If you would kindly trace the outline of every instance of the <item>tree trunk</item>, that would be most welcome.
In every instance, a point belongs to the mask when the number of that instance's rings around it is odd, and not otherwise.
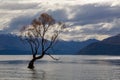
[[[34,69],[34,62],[37,60],[34,58],[29,62],[28,67],[30,69]]]
[[[33,59],[29,62],[28,67],[30,69],[34,69],[34,62],[38,59],[44,58],[42,57],[46,54],[45,53],[41,53],[43,54],[37,57],[33,57]]]

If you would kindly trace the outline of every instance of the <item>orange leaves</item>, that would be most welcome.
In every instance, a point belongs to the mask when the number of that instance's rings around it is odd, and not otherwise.
[[[39,18],[33,20],[31,24],[35,29],[37,26],[41,26],[45,27],[46,25],[50,25],[49,26],[53,24],[55,21],[51,16],[46,13],[42,13]]]
[[[39,20],[35,19],[32,21],[32,24],[35,28],[38,24],[40,26],[42,24]]]
[[[42,21],[43,25],[46,24],[48,24],[49,25],[54,23],[55,21],[51,16],[46,13],[42,13],[40,16],[40,20]]]
[[[31,24],[26,26],[22,27],[21,31],[21,35],[25,36],[31,39],[32,38],[39,38],[53,41],[57,39],[59,33],[65,28],[65,24],[64,24],[61,22],[56,23],[54,19],[51,17],[53,16],[51,16],[46,13],[42,13],[41,15],[33,20],[32,20]]]

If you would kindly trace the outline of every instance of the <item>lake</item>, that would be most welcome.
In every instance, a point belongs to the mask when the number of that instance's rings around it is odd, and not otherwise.
[[[0,80],[120,80],[120,56],[93,56],[73,55],[54,55],[55,57],[60,59],[59,61],[55,61],[50,58],[49,56],[45,56],[43,59],[39,60],[35,63],[35,69],[33,70],[28,69],[27,66],[28,63],[31,58],[31,56],[29,55],[0,55]]]

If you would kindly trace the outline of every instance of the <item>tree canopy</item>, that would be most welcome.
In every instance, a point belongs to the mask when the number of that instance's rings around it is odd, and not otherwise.
[[[65,27],[65,24],[64,24],[60,22],[56,22],[52,17],[53,16],[51,16],[46,13],[42,13],[39,17],[33,20],[30,25],[25,26],[24,25],[20,31],[21,33],[21,39],[26,41],[30,45],[33,57],[33,58],[29,64],[28,68],[34,68],[33,64],[35,60],[40,59],[46,54],[50,56],[51,58],[55,59],[57,58],[55,58],[48,53],[48,50],[53,47],[56,42],[58,38],[58,36],[62,31]],[[32,63],[32,67],[31,65]]]

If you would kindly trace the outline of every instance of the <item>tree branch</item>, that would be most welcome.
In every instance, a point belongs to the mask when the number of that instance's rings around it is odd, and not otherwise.
[[[45,53],[48,55],[54,60],[60,60],[56,58],[51,55],[49,54],[51,53]]]

